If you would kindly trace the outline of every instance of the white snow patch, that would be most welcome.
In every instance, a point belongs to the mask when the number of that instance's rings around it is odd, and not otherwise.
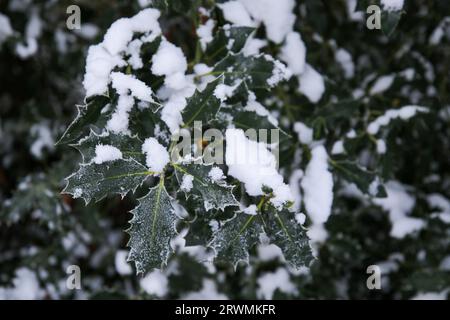
[[[294,75],[299,75],[304,72],[306,61],[306,47],[298,32],[290,32],[286,37],[284,45],[282,46],[280,56],[281,60],[285,62],[290,70]]]
[[[194,178],[192,175],[186,174],[184,176],[183,174],[182,182],[180,186],[180,188],[182,191],[189,192],[193,187],[193,182]]]
[[[389,110],[383,115],[379,117],[373,121],[369,124],[367,130],[370,134],[374,135],[378,133],[380,127],[388,125],[392,120],[397,119],[407,120],[416,115],[416,113],[421,112],[425,113],[429,111],[427,108],[419,106],[409,105],[411,106],[405,106],[399,109],[393,109]]]
[[[208,174],[208,176],[213,182],[217,182],[221,181],[226,178],[225,177],[223,171],[218,167],[212,167]]]
[[[293,130],[298,134],[298,138],[301,143],[304,144],[308,145],[312,143],[313,141],[313,130],[301,122],[295,122],[294,125]]]
[[[117,148],[113,146],[109,145],[104,145],[100,144],[96,146],[95,151],[95,156],[93,160],[95,164],[101,164],[105,162],[112,161],[120,159],[122,159],[122,152]]]
[[[125,250],[119,250],[116,252],[115,259],[115,267],[117,272],[121,275],[128,275],[132,274],[132,268],[128,262],[127,261],[128,252]]]
[[[385,186],[388,197],[384,198],[374,199],[374,203],[382,207],[384,210],[389,212],[389,216],[392,226],[391,232],[390,233],[392,237],[398,238],[402,238],[415,231],[419,230],[426,225],[422,219],[407,217],[414,207],[415,203],[415,198],[408,193],[406,191],[405,187],[396,181],[389,181]]]
[[[383,10],[390,11],[399,11],[403,8],[404,2],[404,0],[381,0],[381,4],[383,8]]]
[[[394,74],[390,75],[387,75],[379,77],[372,86],[370,90],[370,94],[373,95],[379,94],[389,89],[393,83],[395,78]]]
[[[257,291],[259,297],[267,300],[273,298],[273,295],[277,289],[282,292],[288,294],[296,294],[297,290],[295,286],[291,281],[289,274],[286,269],[282,268],[278,268],[275,272],[267,273],[257,279],[258,287],[259,287]]]
[[[320,145],[313,148],[311,152],[312,156],[310,161],[307,166],[303,180],[301,185],[303,189],[304,201],[307,212],[314,224],[322,224],[326,222],[330,214],[333,200],[333,179],[332,175],[328,170],[328,156],[324,147]]]
[[[111,75],[113,89],[114,87],[119,95],[128,95],[130,91],[132,96],[140,100],[148,102],[154,102],[152,95],[152,89],[146,85],[142,80],[136,79],[133,75],[129,75],[118,72],[113,72]]]
[[[142,289],[148,294],[157,296],[162,297],[166,295],[168,291],[168,280],[166,275],[162,273],[159,269],[156,269],[150,273],[142,279],[139,282]]]
[[[147,138],[142,146],[142,152],[146,154],[146,164],[149,169],[155,172],[162,172],[165,167],[170,160],[169,154],[165,147],[160,144],[156,139],[151,137],[152,138]]]
[[[306,96],[311,102],[316,103],[320,100],[325,90],[325,83],[323,78],[321,74],[316,71],[313,67],[306,63],[305,67],[305,71],[299,76],[299,80],[300,84],[298,90]]]
[[[245,7],[250,15],[258,22],[262,22],[265,26],[268,39],[278,44],[282,42],[288,33],[292,31],[296,18],[296,17],[292,12],[295,6],[295,0],[239,0]]]
[[[206,21],[206,23],[199,26],[196,31],[203,51],[204,50],[205,50],[208,43],[210,43],[213,39],[213,31],[215,24],[214,19],[210,19]]]
[[[293,201],[293,196],[288,186],[283,182],[283,178],[277,171],[277,162],[275,156],[269,151],[264,143],[254,141],[247,138],[242,129],[226,129],[226,136],[227,145],[226,150],[226,163],[229,169],[228,174],[243,182],[247,193],[251,196],[263,195],[263,186],[270,187],[273,191],[274,196],[270,201],[275,207],[280,208],[288,201]]]

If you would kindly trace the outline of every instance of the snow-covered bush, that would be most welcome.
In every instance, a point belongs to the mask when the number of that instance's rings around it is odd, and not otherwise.
[[[132,1],[112,4],[80,2],[84,20],[80,30],[65,30],[65,8],[62,4],[12,0],[0,5],[1,78],[13,78],[0,96],[2,102],[0,132],[2,139],[0,176],[2,208],[0,224],[1,298],[119,297],[124,298],[309,298],[447,298],[449,291],[450,224],[449,163],[450,111],[448,73],[450,31],[445,14],[450,6],[436,1],[433,8],[418,1],[346,0],[329,2],[284,0],[182,1]],[[81,266],[83,289],[71,292],[65,285],[67,265]],[[370,3],[380,6],[382,30],[367,29],[365,12]],[[366,286],[367,266],[379,265],[382,276],[381,290],[371,290]],[[70,125],[72,105],[84,101]],[[81,159],[68,148],[69,144],[81,153]],[[244,135],[254,128],[257,135]]]

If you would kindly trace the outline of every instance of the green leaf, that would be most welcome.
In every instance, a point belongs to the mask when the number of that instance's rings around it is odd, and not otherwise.
[[[170,240],[177,236],[176,225],[178,218],[173,207],[171,198],[166,191],[164,184],[164,179],[161,179],[158,185],[150,190],[148,194],[139,200],[138,206],[132,211],[133,217],[130,221],[130,227],[127,231],[130,235],[130,239],[127,245],[131,248],[129,255],[128,261],[135,261],[137,272],[143,274],[154,268],[161,268],[164,263],[165,265],[172,250],[170,246]]]
[[[82,139],[77,144],[71,145],[74,147],[81,153],[83,159],[83,163],[89,163],[95,156],[95,152],[96,146],[100,144],[105,145],[109,145],[113,146],[117,148],[121,151],[124,158],[132,158],[139,162],[144,163],[144,156],[141,151],[142,141],[138,138],[136,136],[132,136],[117,134],[111,132],[98,135],[93,131],[91,130],[90,135]]]
[[[94,124],[99,118],[101,114],[102,109],[108,104],[109,98],[105,96],[96,96],[86,105],[82,106],[77,106],[78,111],[78,115],[74,120],[68,127],[62,136],[57,143],[57,145],[71,142],[77,139],[81,136],[88,126]]]
[[[213,60],[219,60],[225,57],[228,51],[235,53],[237,53],[244,47],[247,40],[250,35],[255,29],[250,27],[233,27],[233,26],[226,29],[220,28],[216,34],[213,39],[208,45],[205,51],[205,55],[208,59]]]
[[[208,245],[210,247],[216,252],[215,261],[220,262],[231,262],[235,268],[239,261],[249,262],[249,250],[259,242],[259,235],[262,231],[261,224],[257,221],[260,217],[247,215],[242,213],[237,213],[233,218],[223,223],[213,235],[213,238]]]
[[[214,68],[212,72],[214,74],[224,74],[224,82],[228,85],[234,85],[236,81],[240,81],[244,80],[250,90],[257,89],[267,89],[274,86],[277,82],[283,78],[283,71],[280,67],[280,65],[263,55],[246,57],[242,54],[233,54],[231,53],[218,63]],[[270,83],[267,81],[270,79]]]
[[[377,189],[374,195],[370,193],[374,190],[371,190],[371,184],[375,181],[377,177],[376,173],[368,171],[368,170],[358,165],[357,163],[346,160],[342,160],[338,161],[334,160],[330,160],[331,164],[338,174],[348,181],[355,184],[363,193],[369,194],[373,196],[382,197],[385,193],[383,185],[377,185]]]
[[[192,183],[193,185],[192,190],[186,192],[187,197],[192,194],[202,199],[206,210],[208,211],[212,209],[219,209],[223,211],[227,206],[238,206],[238,203],[233,194],[233,186],[229,186],[225,181],[213,181],[208,175],[212,167],[211,165],[195,164],[174,164],[178,181],[181,184],[185,175],[189,175],[193,177]]]
[[[215,118],[218,111],[220,107],[220,100],[214,95],[214,91],[218,84],[222,81],[222,77],[220,77],[208,84],[206,88],[201,92],[197,90],[196,91],[193,96],[187,99],[187,104],[182,113],[185,128],[190,126],[196,121],[201,121],[205,124],[210,122],[211,120]]]
[[[263,215],[264,229],[270,241],[281,249],[286,260],[289,265],[297,269],[303,266],[308,267],[313,259],[313,257],[306,231],[295,219],[292,213],[286,210],[279,212],[271,206],[270,209]]]
[[[145,166],[132,159],[120,159],[99,164],[92,163],[86,164],[81,164],[79,170],[67,178],[67,185],[63,191],[66,194],[70,194],[75,198],[83,198],[87,204],[93,199],[98,201],[110,194],[119,194],[123,197],[130,191],[134,192],[146,179],[151,174]]]
[[[389,37],[392,35],[396,28],[400,20],[401,16],[403,12],[401,11],[382,11],[381,16],[381,27],[382,31],[385,35]]]

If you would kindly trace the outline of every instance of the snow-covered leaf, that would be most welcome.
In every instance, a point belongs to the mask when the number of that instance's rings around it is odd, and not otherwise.
[[[205,51],[205,56],[209,59],[217,61],[225,57],[228,52],[238,53],[244,46],[247,40],[251,33],[255,30],[254,28],[237,26],[233,26],[225,29],[224,28],[220,28],[214,37],[212,41],[208,45]]]
[[[285,66],[276,60],[272,60],[266,56],[262,55],[245,57],[242,53],[236,54],[230,53],[214,67],[213,74],[224,74],[224,80],[227,85],[233,85],[237,82],[245,80],[249,89],[269,89],[287,77]]]
[[[239,261],[249,262],[249,250],[259,242],[259,234],[263,231],[258,220],[260,217],[248,215],[241,213],[237,213],[233,218],[223,223],[216,232],[214,232],[212,241],[207,245],[215,250],[216,253],[215,260],[221,262],[229,262],[236,266]]]
[[[81,136],[88,126],[94,124],[99,118],[101,114],[102,109],[106,106],[109,101],[109,98],[105,96],[95,96],[87,105],[81,106],[77,106],[78,110],[78,114],[74,121],[70,124],[60,139],[56,144],[61,144],[68,143],[77,139]]]
[[[177,178],[181,186],[181,189],[186,192],[187,197],[192,194],[202,198],[205,209],[208,211],[211,209],[218,209],[223,210],[229,206],[237,206],[238,203],[233,194],[233,187],[229,185],[224,181],[213,181],[210,175],[212,167],[213,166],[200,164],[189,164],[173,164],[176,171]],[[186,176],[190,178],[190,186],[183,186]]]
[[[163,179],[161,179],[157,186],[151,189],[147,195],[140,199],[137,207],[132,211],[133,217],[130,221],[130,227],[127,231],[130,235],[130,239],[128,245],[131,249],[129,255],[128,261],[135,261],[137,272],[142,274],[147,272],[154,268],[160,268],[166,263],[171,251],[170,242],[177,234],[176,229],[176,223],[178,219],[175,213],[171,198],[168,194],[165,188]]]
[[[271,207],[268,211],[264,213],[263,217],[264,221],[264,229],[270,241],[281,249],[288,264],[297,269],[303,266],[309,266],[313,258],[306,231],[295,219],[292,213],[286,210],[279,212]]]
[[[92,200],[100,200],[109,194],[119,194],[124,197],[130,191],[135,191],[145,180],[151,174],[145,166],[132,159],[117,159],[119,160],[110,161],[100,164],[93,163],[81,164],[79,170],[67,178],[67,185],[62,193],[70,194],[75,198],[83,198],[87,204]]]

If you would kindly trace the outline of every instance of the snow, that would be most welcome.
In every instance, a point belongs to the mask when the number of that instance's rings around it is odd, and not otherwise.
[[[293,201],[293,196],[288,186],[283,182],[283,178],[277,171],[277,162],[275,156],[269,151],[264,143],[254,141],[247,138],[242,129],[226,129],[226,163],[229,169],[228,174],[234,177],[244,183],[246,191],[250,196],[256,196],[263,195],[263,186],[270,187],[273,191],[274,196],[270,201],[276,208],[280,208],[288,201]]]
[[[242,212],[248,215],[257,215],[258,210],[256,205],[252,204],[254,205],[250,205],[249,207],[245,208],[241,211],[244,211]]]
[[[213,39],[213,31],[215,24],[214,20],[210,19],[208,20],[207,20],[205,24],[199,26],[196,31],[203,51],[204,50],[206,49],[208,43],[210,43]]]
[[[193,187],[193,182],[194,178],[192,175],[186,174],[184,176],[183,174],[182,182],[180,186],[180,188],[182,191],[189,192]]]
[[[369,124],[367,129],[368,133],[373,135],[377,134],[380,128],[389,124],[391,120],[398,119],[407,120],[414,116],[419,112],[425,112],[423,113],[429,112],[427,108],[420,106],[408,105],[410,106],[405,106],[399,109],[393,109],[389,110],[383,115],[379,117],[373,121]]]
[[[277,259],[284,260],[284,256],[280,248],[277,246],[273,244],[266,245],[260,244],[257,248],[258,257],[260,260],[265,262]]]
[[[10,23],[9,17],[8,17],[5,15],[0,13],[0,47],[6,39],[13,35],[13,30]]]
[[[197,292],[193,292],[189,293],[182,297],[182,299],[187,300],[228,300],[227,296],[217,291],[217,287],[215,283],[210,279],[203,279],[202,288],[201,290]]]
[[[296,18],[296,17],[292,12],[295,5],[295,0],[240,0],[240,1],[251,15],[255,21],[264,23],[268,39],[278,44],[282,42],[288,33],[292,31]]]
[[[158,10],[149,8],[143,10],[136,15],[130,18],[122,18],[113,23],[106,33],[102,43],[89,47],[86,63],[86,70],[83,82],[87,97],[95,95],[102,95],[107,91],[111,72],[117,66],[122,67],[126,64],[121,55],[125,52],[135,33],[144,33],[143,40],[149,42],[161,34],[161,30],[158,21],[160,14]],[[137,59],[133,56],[133,60]]]
[[[54,149],[54,141],[53,136],[49,127],[44,123],[40,123],[38,124],[34,124],[30,129],[30,133],[35,139],[30,148],[30,151],[33,156],[39,159],[43,157],[43,149],[52,150]]]
[[[311,150],[311,159],[307,166],[304,177],[301,184],[303,191],[306,210],[314,224],[322,224],[326,222],[330,214],[333,200],[333,180],[332,175],[328,170],[328,156],[326,150],[322,145],[318,145]]]
[[[389,212],[389,216],[392,226],[391,232],[390,233],[392,237],[398,238],[402,238],[415,231],[419,230],[425,226],[424,220],[408,217],[415,205],[415,198],[408,193],[406,191],[405,187],[396,181],[389,181],[385,186],[388,197],[384,198],[374,199],[374,203],[382,207],[384,210]]]
[[[292,74],[291,74],[290,70],[288,70],[284,64],[277,60],[275,60],[269,55],[264,55],[264,56],[267,61],[271,61],[275,64],[274,65],[272,76],[268,79],[267,78],[267,83],[269,87],[273,87],[283,80],[286,80],[290,78]]]
[[[161,76],[171,76],[178,73],[184,74],[187,69],[187,61],[182,50],[178,47],[174,45],[166,40],[163,40],[159,46],[158,50],[152,58],[152,66],[151,70],[153,74]]]
[[[128,128],[129,118],[129,113],[134,105],[134,101],[133,97],[126,95],[120,95],[118,101],[117,106],[115,111],[106,125],[107,130],[120,134],[128,134],[129,132]]]
[[[37,39],[41,36],[42,30],[42,21],[38,15],[36,10],[33,10],[30,18],[26,26],[25,33],[25,43],[18,43],[16,47],[16,52],[21,59],[26,59],[33,55],[37,52],[38,48],[38,44]]]
[[[256,38],[254,38],[252,34],[247,40],[243,49],[242,48],[242,52],[246,57],[260,54],[260,50],[264,47],[269,43],[265,40]]]
[[[119,250],[116,252],[115,259],[115,267],[117,272],[121,275],[128,275],[132,274],[132,269],[130,265],[127,261],[128,252],[125,250]]]
[[[95,158],[93,159],[94,163],[99,164],[101,164],[105,162],[112,161],[120,159],[122,159],[122,153],[120,150],[113,146],[109,145],[104,145],[100,144],[96,146],[95,151]]]
[[[336,60],[340,65],[344,72],[344,78],[349,79],[353,78],[355,71],[355,66],[351,55],[347,50],[340,48],[335,53],[335,58]]]
[[[378,154],[385,154],[387,149],[386,146],[386,144],[384,140],[380,139],[379,138],[376,142],[376,149]]]
[[[44,295],[43,291],[40,287],[36,274],[31,270],[25,267],[23,267],[16,270],[16,276],[13,280],[13,287],[9,288],[0,288],[0,300],[33,300],[42,299]]]
[[[441,292],[433,292],[419,293],[412,298],[410,299],[415,300],[446,300],[447,298],[448,290],[445,290]]]
[[[241,82],[237,82],[236,84],[231,86],[223,84],[221,84],[217,85],[214,91],[214,96],[223,102],[224,101],[228,98],[232,96],[234,91],[236,88],[240,83]]]
[[[448,35],[448,29],[450,25],[450,17],[445,17],[434,30],[430,36],[429,41],[430,44],[435,45],[439,44],[444,36],[445,34],[446,29]],[[0,36],[0,45],[1,43],[1,34]]]
[[[256,97],[254,93],[253,92],[249,92],[249,96],[248,101],[245,107],[244,108],[245,111],[254,112],[258,115],[263,117],[267,117],[267,119],[272,125],[277,126],[278,126],[278,120],[273,116],[271,114],[264,106],[257,101],[256,102]]]
[[[325,85],[324,80],[321,74],[316,71],[313,67],[306,63],[305,67],[305,71],[299,76],[299,80],[300,84],[298,90],[306,96],[311,102],[316,103],[320,100],[325,90]]]
[[[147,138],[142,146],[142,152],[146,154],[146,164],[148,168],[152,171],[157,172],[162,172],[165,167],[170,160],[169,154],[165,147],[160,144],[156,139],[151,137],[152,138]]]
[[[241,26],[254,27],[255,23],[252,19],[247,11],[241,2],[237,1],[230,1],[217,5],[222,11],[225,19],[230,22],[237,26]]]
[[[147,294],[162,297],[166,295],[168,291],[168,280],[166,275],[162,273],[159,269],[155,269],[155,270],[146,275],[144,278],[139,281],[141,287]]]
[[[257,294],[259,298],[269,300],[267,299],[272,299],[274,294],[277,289],[282,292],[288,294],[296,294],[297,292],[296,286],[291,282],[289,274],[286,269],[282,268],[278,268],[275,272],[270,273],[266,273],[257,279],[258,287]]]
[[[296,122],[295,124],[294,122],[293,130],[298,134],[298,138],[301,143],[304,144],[308,145],[312,143],[313,141],[313,130],[301,122]]]
[[[129,75],[119,72],[114,72],[111,74],[112,86],[116,90],[119,95],[128,95],[130,91],[132,96],[140,100],[148,102],[154,102],[152,95],[152,89],[146,85],[142,80],[136,79],[133,75]]]
[[[208,176],[213,182],[217,182],[221,181],[226,178],[225,177],[223,171],[218,167],[212,167],[208,174]]]
[[[377,79],[373,85],[370,90],[370,94],[373,95],[379,94],[389,89],[393,83],[395,78],[395,75],[391,74],[393,75],[388,75],[382,76]]]
[[[342,140],[337,140],[333,145],[331,152],[331,154],[335,155],[344,153],[345,152],[344,143]]]
[[[299,211],[301,207],[301,203],[302,199],[300,187],[300,182],[304,175],[304,172],[300,169],[295,169],[292,173],[289,180],[289,185],[294,198],[294,203],[292,209],[295,213]]]
[[[287,66],[294,75],[299,75],[304,72],[306,61],[306,48],[304,43],[299,33],[295,32],[290,32],[287,36],[284,44],[281,49],[280,58],[283,61],[287,64]]]
[[[404,0],[381,0],[381,3],[383,10],[390,11],[399,11],[403,8],[404,2]]]

